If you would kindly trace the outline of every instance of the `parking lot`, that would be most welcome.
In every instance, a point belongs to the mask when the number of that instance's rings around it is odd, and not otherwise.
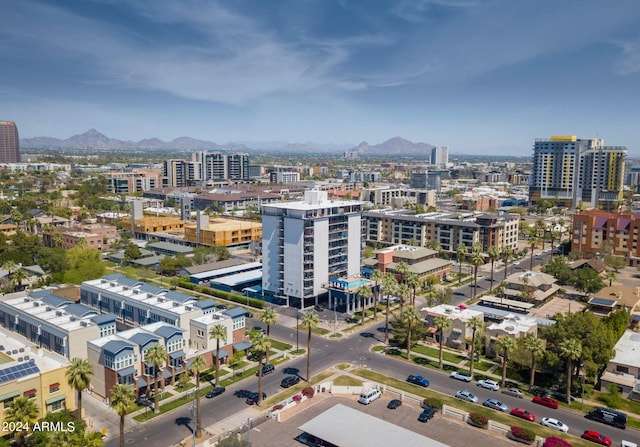
[[[366,413],[420,434],[426,436],[453,447],[465,445],[489,445],[493,447],[514,446],[518,444],[494,433],[472,427],[465,423],[446,417],[439,413],[427,423],[422,423],[417,420],[418,416],[422,410],[418,406],[410,405],[406,403],[394,410],[386,409],[387,405],[391,399],[386,396],[375,401],[369,405],[362,405],[357,402],[358,396],[341,396],[319,395],[311,400],[308,405],[282,422],[270,420],[253,429],[250,436],[252,446],[263,447],[281,446],[286,447],[299,447],[303,445],[293,438],[302,433],[298,427],[335,405],[342,404]],[[364,432],[362,436],[368,436]]]

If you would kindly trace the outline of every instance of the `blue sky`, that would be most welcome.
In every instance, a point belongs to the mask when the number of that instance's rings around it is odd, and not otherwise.
[[[184,135],[224,143],[232,141],[275,141],[333,143],[378,143],[395,136],[449,147],[452,152],[530,155],[534,138],[563,134],[603,138],[608,145],[627,145],[632,156],[640,154],[640,1],[538,0],[181,0],[68,0],[62,1],[0,0],[0,118],[17,121],[21,137],[50,136],[64,138],[95,128],[113,138],[136,140],[153,137],[169,140]]]

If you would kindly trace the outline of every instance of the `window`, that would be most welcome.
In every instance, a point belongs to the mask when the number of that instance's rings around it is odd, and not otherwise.
[[[617,364],[616,369],[617,372],[626,373],[628,374],[628,367],[619,365],[618,365]]]
[[[49,385],[49,392],[52,393],[58,392],[60,389],[60,385],[59,383],[56,383]]]

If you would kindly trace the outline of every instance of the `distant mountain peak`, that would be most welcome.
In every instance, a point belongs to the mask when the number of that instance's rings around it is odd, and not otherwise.
[[[366,155],[384,155],[388,154],[401,155],[421,155],[426,156],[434,146],[426,143],[414,143],[401,137],[396,136],[396,137],[391,138],[380,144],[374,145],[370,145],[365,141],[364,141],[350,150]]]

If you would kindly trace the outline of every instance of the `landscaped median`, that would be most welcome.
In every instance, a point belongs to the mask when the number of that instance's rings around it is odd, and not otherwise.
[[[393,378],[362,368],[358,368],[349,372],[366,380],[374,382],[402,391],[425,398],[434,398],[440,400],[445,405],[453,407],[464,411],[468,413],[474,413],[485,416],[490,420],[503,424],[509,427],[515,425],[531,430],[538,436],[543,438],[551,436],[562,437],[568,440],[573,447],[593,447],[592,443],[577,437],[569,435],[565,435],[559,436],[557,431],[546,428],[534,423],[517,418],[504,413],[489,409],[478,404],[473,404],[457,399],[452,396],[429,389],[416,386],[405,381]]]

